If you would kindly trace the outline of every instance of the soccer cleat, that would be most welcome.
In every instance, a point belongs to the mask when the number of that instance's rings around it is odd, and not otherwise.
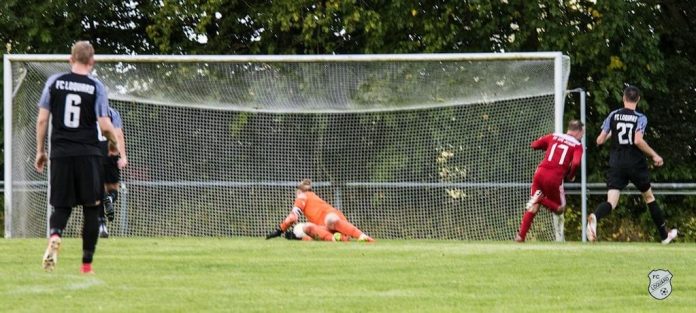
[[[102,238],[108,238],[109,236],[108,230],[106,224],[107,223],[100,223],[99,228],[99,237]]]
[[[48,246],[45,252],[43,259],[43,267],[46,272],[51,272],[55,269],[56,263],[57,265],[58,254],[61,244],[61,239],[58,235],[54,235],[49,238]]]
[[[359,242],[366,242],[370,243],[375,242],[375,240],[369,236],[363,233],[363,234],[359,235],[361,236],[356,240]]]
[[[594,213],[592,213],[588,216],[587,229],[587,237],[590,242],[593,242],[597,240],[597,235],[596,231],[597,227],[596,217]]]
[[[518,234],[516,234],[514,241],[518,243],[523,243],[526,241]]]
[[[678,233],[677,228],[670,230],[666,239],[665,239],[660,242],[664,245],[667,245],[677,237]]]
[[[531,197],[527,204],[526,205],[526,209],[528,210],[538,203],[542,195],[542,194],[541,190],[537,190]]]
[[[94,273],[92,269],[91,263],[83,263],[80,270],[80,273],[84,275],[93,275]]]
[[[106,196],[103,201],[104,211],[105,215],[108,219],[109,221],[113,221],[115,216],[114,202],[112,197],[110,196]]]

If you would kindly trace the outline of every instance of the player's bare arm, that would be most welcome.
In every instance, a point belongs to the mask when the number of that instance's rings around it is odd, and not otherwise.
[[[267,234],[266,239],[276,238],[282,235],[282,233],[291,228],[299,219],[300,209],[295,206],[285,219],[273,230]]]
[[[35,163],[34,163],[36,171],[43,172],[43,169],[47,161],[47,158],[45,146],[45,142],[48,126],[50,111],[44,108],[40,108],[37,119],[36,128],[36,154]]]
[[[662,157],[657,154],[649,145],[644,139],[643,132],[636,132],[635,137],[635,145],[645,154],[652,159],[655,166],[659,167],[664,164]]]
[[[98,123],[103,135],[109,140],[109,142],[117,147],[117,149],[121,149],[120,146],[122,145],[119,141],[118,137],[117,137],[115,129],[109,117],[108,116],[98,117]]]
[[[605,132],[604,130],[602,131],[601,131],[596,140],[596,144],[599,146],[603,145],[611,136],[611,132]]]
[[[120,128],[115,128],[116,136],[117,137],[120,144],[117,148],[120,158],[118,161],[118,165],[119,169],[122,169],[126,167],[128,163],[128,160],[126,154],[126,146],[124,134],[122,129]]]

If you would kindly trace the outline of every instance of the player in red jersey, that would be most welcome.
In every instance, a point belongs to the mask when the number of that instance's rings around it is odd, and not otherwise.
[[[569,122],[566,134],[548,134],[531,143],[531,147],[536,150],[545,150],[544,159],[540,162],[534,175],[531,190],[531,197],[526,206],[526,210],[522,219],[519,231],[515,238],[516,242],[524,242],[528,231],[541,204],[554,214],[563,214],[565,207],[565,199],[563,183],[565,177],[572,181],[580,164],[584,150],[580,141],[584,133],[584,126],[579,120],[573,120]]]
[[[345,236],[351,237],[361,241],[366,241],[371,242],[375,240],[368,236],[348,221],[346,217],[337,209],[333,207],[313,192],[312,191],[311,181],[305,178],[298,186],[296,192],[296,197],[292,211],[276,229],[267,235],[267,239],[278,237],[296,223],[299,219],[300,213],[304,214],[308,221],[313,225],[320,226],[314,229],[319,232],[315,237],[325,241],[326,236],[322,229],[326,228],[332,234],[338,232]]]

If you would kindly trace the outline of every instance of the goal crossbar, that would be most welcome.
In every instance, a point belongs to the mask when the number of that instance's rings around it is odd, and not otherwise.
[[[281,62],[285,63],[296,62],[410,62],[455,61],[510,60],[527,60],[560,59],[565,56],[560,52],[518,52],[516,53],[452,53],[430,54],[346,54],[324,55],[121,55],[101,54],[95,55],[95,61],[104,62],[154,62],[171,63],[204,62],[227,63],[262,62],[271,63]],[[6,54],[5,58],[11,61],[32,61],[39,62],[68,61],[69,55],[65,54]]]

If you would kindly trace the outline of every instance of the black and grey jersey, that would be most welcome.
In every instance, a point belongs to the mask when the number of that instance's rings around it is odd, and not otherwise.
[[[609,114],[602,125],[602,130],[611,134],[612,145],[610,155],[610,166],[627,166],[640,165],[646,162],[646,158],[642,151],[635,145],[635,135],[638,133],[644,133],[647,127],[647,117],[643,114],[627,108],[623,108],[614,111]]]
[[[108,114],[107,114],[111,121],[114,129],[122,129],[123,125],[120,113],[109,105],[108,110]],[[98,129],[99,137],[98,135],[100,147],[104,156],[108,158],[108,139],[102,134],[101,129]]]
[[[56,74],[50,77],[47,81],[38,104],[39,107],[49,110],[51,115],[50,158],[75,156],[102,155],[98,142],[98,132],[97,127],[98,117],[106,117],[108,113],[106,89],[100,81],[93,77],[69,72]]]

